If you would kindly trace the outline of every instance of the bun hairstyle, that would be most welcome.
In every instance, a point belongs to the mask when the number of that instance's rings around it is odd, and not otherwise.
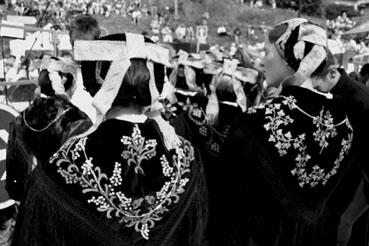
[[[41,70],[38,79],[38,85],[39,83],[41,93],[48,96],[53,96],[55,95],[55,91],[52,86],[52,83],[49,77],[49,73],[46,69],[42,69],[44,70]],[[73,75],[69,73],[58,72],[59,76],[64,77],[62,76],[66,77],[66,81],[63,86],[64,86],[64,90],[67,91],[72,87],[74,79]],[[51,59],[56,61],[60,61],[61,60],[55,57],[51,57]]]

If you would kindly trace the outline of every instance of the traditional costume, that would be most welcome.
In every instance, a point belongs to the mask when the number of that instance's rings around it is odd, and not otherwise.
[[[213,79],[209,86],[211,91],[208,104],[203,106],[197,105],[192,105],[187,112],[184,112],[172,120],[172,124],[175,128],[177,133],[189,140],[199,149],[204,164],[209,193],[209,207],[210,211],[208,236],[212,238],[210,235],[216,231],[211,227],[217,227],[218,216],[213,208],[216,205],[219,194],[215,185],[219,180],[216,174],[218,170],[222,170],[223,163],[219,159],[224,146],[224,142],[228,135],[230,127],[234,120],[247,110],[247,97],[243,88],[243,84],[255,84],[258,75],[257,71],[250,69],[238,67],[238,60],[226,60],[221,67],[207,66],[205,72],[213,76]],[[210,244],[216,243],[216,241],[211,241]]]
[[[248,110],[233,126],[228,140],[225,145],[224,168],[218,176],[227,177],[218,187],[220,192],[227,195],[233,202],[219,202],[219,214],[225,213],[224,217],[228,230],[218,232],[220,236],[223,232],[228,245],[266,245],[300,246],[337,245],[336,234],[339,218],[353,195],[359,182],[352,182],[352,175],[355,171],[355,153],[352,147],[355,136],[350,122],[343,108],[343,103],[339,98],[321,94],[304,87],[312,73],[325,62],[326,38],[325,30],[302,19],[292,19],[281,24],[286,26],[286,30],[275,44],[278,51],[296,73],[286,80],[280,95]],[[290,86],[303,83],[303,86]]]
[[[7,174],[7,183],[6,188],[11,198],[20,201],[23,193],[25,183],[29,174],[38,162],[43,163],[70,137],[83,132],[90,128],[92,124],[88,117],[69,101],[69,96],[73,94],[75,79],[76,66],[53,57],[44,56],[41,63],[40,68],[43,77],[39,79],[39,83],[41,95],[34,100],[32,104],[19,115],[16,120],[10,123],[9,140],[7,148],[7,158],[6,162]],[[65,81],[62,77],[61,72],[68,77]]]
[[[131,59],[144,59],[150,72],[151,109],[156,110],[160,94],[156,84],[164,82],[155,81],[158,74],[165,70],[155,71],[155,64],[161,64],[160,69],[169,64],[167,50],[145,41],[143,36],[134,34],[111,35],[96,41],[75,41],[75,58],[81,60],[90,60],[100,64],[102,73],[98,73],[102,83],[94,98],[93,102],[98,112],[95,130],[71,139],[53,156],[45,168],[36,168],[33,179],[28,189],[24,205],[21,209],[16,229],[14,245],[78,245],[82,242],[87,245],[204,245],[204,232],[207,216],[207,194],[202,165],[196,151],[189,142],[176,135],[170,125],[155,115],[153,120],[142,114],[138,115],[123,115],[106,119],[107,113],[122,91],[126,90],[129,101],[136,105],[138,92],[132,86],[126,85],[122,81],[131,65]]]

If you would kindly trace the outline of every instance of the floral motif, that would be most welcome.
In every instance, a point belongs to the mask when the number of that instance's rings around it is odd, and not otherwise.
[[[135,169],[136,174],[140,173],[140,174],[144,175],[144,172],[141,166],[141,161],[149,159],[156,155],[155,149],[157,144],[156,140],[146,140],[142,137],[141,132],[137,125],[134,126],[133,132],[131,137],[125,136],[122,137],[121,142],[126,145],[128,150],[123,150],[122,157],[127,160],[129,167],[132,163],[135,165]]]
[[[335,128],[333,123],[333,119],[329,111],[326,112],[322,109],[319,116],[314,118],[313,120],[313,124],[315,124],[318,129],[317,131],[313,133],[314,137],[315,137],[315,141],[319,142],[319,146],[321,147],[321,152],[322,152],[324,148],[328,147],[328,138],[332,138],[336,136],[337,134],[336,128]]]
[[[169,210],[170,205],[179,201],[179,195],[185,191],[185,186],[189,182],[190,164],[194,159],[194,150],[190,143],[182,139],[182,144],[175,149],[175,153],[171,157],[170,163],[164,154],[161,157],[162,173],[168,180],[158,192],[153,195],[149,195],[139,198],[127,197],[123,192],[118,190],[122,183],[122,164],[116,161],[112,175],[109,179],[107,174],[102,172],[99,166],[95,166],[92,158],[88,157],[85,147],[87,136],[80,139],[73,139],[68,142],[50,159],[50,163],[55,163],[58,169],[58,173],[64,178],[67,184],[80,184],[82,194],[91,195],[87,202],[96,206],[97,211],[105,213],[108,219],[116,218],[127,227],[133,227],[143,238],[148,240],[150,230],[154,227],[156,222],[161,220],[163,213]],[[132,162],[142,169],[139,165],[142,160],[149,158],[156,154],[155,150],[156,140],[145,140],[141,135],[139,128],[135,124],[132,136],[122,138],[123,145],[128,147],[130,151],[128,155],[122,155],[122,157],[128,156],[136,159]],[[136,174],[144,174],[143,170],[137,169]],[[129,167],[131,159],[125,159]],[[75,162],[83,163],[80,168]],[[137,151],[135,156],[132,151]]]
[[[205,113],[201,108],[193,107],[188,111],[188,115],[189,119],[197,125],[199,126],[203,126],[206,125],[207,121],[207,118]]]
[[[352,128],[347,118],[339,124],[335,125],[333,123],[333,119],[329,111],[325,111],[322,109],[319,116],[311,116],[296,105],[297,102],[295,98],[291,96],[289,97],[282,97],[282,104],[288,106],[290,110],[298,110],[313,119],[313,124],[317,127],[317,131],[314,134],[315,139],[319,144],[321,151],[328,146],[328,139],[336,136],[337,134],[336,127],[345,123],[349,131],[347,138],[342,140],[342,148],[337,159],[335,160],[333,168],[329,171],[316,165],[312,165],[312,171],[308,173],[307,166],[312,157],[307,152],[307,147],[305,143],[306,134],[301,134],[297,136],[293,136],[291,132],[283,132],[282,126],[286,126],[293,123],[294,121],[291,117],[287,115],[281,107],[281,103],[267,103],[263,106],[258,108],[265,108],[265,118],[267,121],[264,125],[264,129],[270,133],[268,141],[273,143],[281,157],[293,152],[289,151],[292,149],[297,151],[295,159],[296,167],[291,170],[291,174],[297,177],[301,188],[308,184],[312,188],[319,184],[325,185],[331,177],[335,175],[342,161],[350,149],[353,137]]]
[[[201,126],[199,129],[199,133],[203,136],[206,137],[208,132],[208,130],[207,126],[203,125],[205,126]]]

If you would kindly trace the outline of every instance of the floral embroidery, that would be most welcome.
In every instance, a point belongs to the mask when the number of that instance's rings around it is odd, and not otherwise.
[[[199,132],[202,136],[206,137],[207,135],[208,130],[207,126],[202,126],[199,128]]]
[[[248,108],[247,113],[249,114],[253,114],[257,112],[258,110],[263,109],[264,109],[266,105],[271,103],[272,101],[273,100],[269,99],[264,102],[253,106]]]
[[[137,125],[134,126],[132,137],[123,136],[121,140],[122,143],[127,146],[128,150],[123,151],[122,157],[127,160],[128,165],[135,164],[135,169],[136,174],[140,173],[140,174],[144,175],[144,172],[141,166],[141,162],[146,159],[147,160],[151,158],[156,155],[155,149],[157,144],[156,140],[146,140],[142,137],[141,132]]]
[[[179,195],[185,191],[185,186],[189,182],[190,164],[194,159],[194,150],[190,143],[185,140],[182,141],[182,145],[176,148],[171,161],[169,162],[164,154],[160,158],[163,176],[167,177],[168,181],[164,183],[163,187],[153,195],[149,195],[139,198],[127,197],[123,192],[115,190],[122,185],[122,166],[120,162],[115,162],[112,176],[109,179],[107,174],[102,172],[99,166],[95,166],[92,158],[88,157],[85,147],[87,137],[79,139],[73,139],[68,142],[50,159],[50,163],[55,163],[58,169],[57,171],[65,180],[66,184],[79,184],[82,188],[81,193],[91,195],[87,202],[95,205],[98,211],[105,213],[107,218],[110,219],[114,217],[119,219],[120,223],[124,223],[126,227],[133,227],[143,238],[148,240],[150,230],[154,227],[156,222],[161,220],[163,213],[169,210],[170,205],[179,201]],[[141,135],[139,128],[135,124],[131,138],[124,136],[122,139],[123,146],[128,148],[129,153],[121,155],[127,162],[129,167],[134,162],[136,174],[142,174],[144,173],[140,164],[142,160],[152,158],[155,154],[156,140],[145,140]],[[82,161],[83,163],[80,169],[77,165],[75,161]]]
[[[198,126],[198,131],[200,136],[205,138],[203,141],[205,142],[208,153],[214,156],[219,156],[222,148],[225,138],[229,135],[230,125],[225,125],[222,130],[218,128],[222,128],[222,126],[215,127],[207,123],[207,117],[205,112],[200,108],[195,106],[188,112],[188,116],[190,120]]]
[[[295,159],[296,167],[291,170],[291,174],[297,177],[301,188],[308,184],[312,188],[319,184],[325,185],[331,177],[335,175],[342,161],[351,147],[353,136],[352,128],[347,118],[343,121],[336,125],[333,124],[333,119],[329,111],[325,111],[322,109],[319,116],[312,116],[307,113],[297,106],[297,102],[295,98],[291,96],[289,97],[280,97],[283,99],[282,104],[288,106],[290,110],[298,110],[313,119],[313,123],[317,128],[313,135],[316,142],[318,142],[322,152],[328,145],[328,139],[336,136],[337,134],[336,127],[345,124],[349,130],[347,139],[343,139],[341,144],[342,148],[337,159],[335,160],[333,168],[329,171],[316,165],[312,165],[312,171],[308,172],[306,168],[312,157],[307,152],[307,147],[305,143],[306,134],[301,134],[297,136],[293,136],[291,132],[283,132],[282,126],[286,126],[293,123],[294,121],[291,117],[286,114],[281,107],[281,103],[267,103],[263,106],[258,108],[265,108],[265,118],[267,121],[264,125],[264,129],[270,133],[268,141],[273,143],[281,157],[291,153],[290,149],[296,150],[297,152]]]
[[[328,143],[327,139],[335,137],[337,134],[336,128],[335,128],[333,123],[333,119],[331,115],[327,110],[324,115],[324,110],[322,109],[319,116],[314,118],[313,120],[313,124],[315,124],[318,129],[317,131],[313,133],[314,137],[315,137],[315,141],[319,142],[319,146],[321,147],[321,152],[322,152],[324,148],[328,147]]]
[[[188,115],[189,119],[197,125],[202,126],[206,124],[207,122],[207,118],[205,113],[201,108],[193,107],[188,111]]]

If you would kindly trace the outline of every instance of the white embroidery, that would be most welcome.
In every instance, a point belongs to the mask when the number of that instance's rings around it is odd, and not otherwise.
[[[270,133],[268,141],[273,143],[281,157],[293,152],[290,151],[291,148],[297,151],[297,154],[295,160],[296,165],[294,169],[291,170],[291,174],[297,177],[300,186],[302,189],[305,185],[309,185],[312,188],[319,184],[325,185],[332,176],[334,176],[339,168],[342,161],[347,154],[351,146],[353,138],[352,128],[347,118],[338,124],[334,125],[332,116],[329,112],[322,109],[319,116],[312,116],[298,107],[296,99],[291,96],[289,97],[280,97],[284,100],[280,103],[266,103],[266,104],[253,109],[249,109],[249,113],[253,113],[260,109],[265,108],[265,118],[267,121],[264,125],[264,129]],[[290,110],[298,110],[313,120],[313,124],[318,128],[313,134],[315,142],[318,142],[322,152],[329,144],[328,139],[336,136],[337,134],[336,127],[345,124],[349,131],[347,138],[342,140],[341,144],[342,148],[337,159],[335,160],[333,168],[330,171],[320,167],[316,164],[312,166],[312,171],[308,172],[306,169],[307,165],[310,161],[311,157],[307,152],[307,147],[305,143],[306,134],[301,134],[294,137],[290,131],[286,132],[283,131],[282,127],[293,123],[294,121],[291,117],[287,115],[281,107],[281,103],[288,106]]]
[[[141,132],[137,125],[134,126],[132,137],[124,136],[122,137],[121,142],[128,148],[122,152],[122,157],[127,160],[128,165],[135,164],[135,170],[136,174],[140,173],[140,174],[144,175],[144,172],[141,166],[141,161],[150,159],[157,154],[155,150],[157,144],[156,140],[146,140],[142,137]]]
[[[161,189],[153,195],[148,195],[144,197],[134,199],[126,196],[123,192],[114,190],[122,184],[122,170],[121,163],[116,161],[112,175],[109,179],[107,174],[101,172],[101,168],[93,164],[93,159],[88,157],[85,148],[87,137],[79,139],[75,139],[69,142],[60,149],[50,160],[51,163],[55,163],[58,168],[58,172],[65,180],[66,184],[79,184],[82,188],[81,192],[85,194],[91,194],[91,198],[86,201],[95,205],[98,211],[106,213],[106,217],[110,219],[114,217],[120,219],[120,223],[124,223],[128,227],[134,227],[136,231],[140,233],[143,238],[148,240],[150,230],[154,227],[156,222],[161,220],[164,212],[168,211],[170,205],[179,201],[179,195],[185,191],[185,186],[189,182],[190,164],[194,159],[194,151],[190,143],[183,139],[180,146],[175,149],[175,152],[170,163],[164,155],[160,157],[163,175],[168,178]],[[122,157],[127,161],[128,169],[133,162],[135,165],[135,170],[136,174],[144,174],[140,164],[143,159],[151,159],[155,154],[156,140],[145,140],[141,135],[139,128],[135,125],[131,137],[122,137],[122,143],[130,153],[122,154]],[[80,169],[76,164],[76,161],[84,161]],[[75,142],[74,149],[70,149]]]

